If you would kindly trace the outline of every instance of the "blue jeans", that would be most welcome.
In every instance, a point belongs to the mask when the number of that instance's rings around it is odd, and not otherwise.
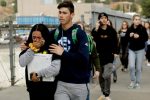
[[[141,49],[141,50],[134,51],[130,49],[129,50],[129,54],[128,59],[129,63],[130,77],[131,81],[135,82],[136,83],[140,83],[141,77],[141,71],[144,58],[145,53],[145,49]]]

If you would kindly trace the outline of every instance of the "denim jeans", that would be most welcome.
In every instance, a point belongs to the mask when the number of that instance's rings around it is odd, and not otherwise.
[[[141,77],[141,71],[144,58],[145,53],[145,49],[141,49],[141,50],[134,51],[130,49],[129,50],[129,56],[128,57],[129,61],[129,65],[130,75],[131,81],[135,82],[136,83],[140,83]]]

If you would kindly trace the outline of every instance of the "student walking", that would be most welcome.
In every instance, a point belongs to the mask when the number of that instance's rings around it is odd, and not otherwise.
[[[50,52],[48,50],[49,46],[51,43],[51,41],[49,37],[49,31],[47,27],[45,25],[41,24],[37,24],[33,26],[30,32],[28,39],[25,44],[21,44],[21,47],[22,51],[19,56],[19,62],[21,66],[22,67],[26,67],[25,71],[26,81],[27,91],[29,92],[30,100],[54,100],[54,95],[56,88],[57,82],[56,80],[48,81],[44,81],[41,79],[48,77],[55,78],[55,76],[59,73],[60,67],[60,58],[55,55],[52,56],[52,60],[51,64],[47,65],[50,66],[46,68],[42,68],[44,66],[40,66],[41,68],[42,70],[37,71],[39,72],[33,72],[29,73],[29,66],[28,66],[32,61],[36,53],[37,54],[50,54]]]
[[[138,15],[134,15],[133,18],[133,23],[129,29],[127,30],[126,37],[129,45],[128,49],[129,47],[129,55],[128,59],[129,63],[130,77],[131,82],[128,88],[132,88],[130,89],[136,88],[140,88],[141,75],[141,71],[144,58],[145,52],[145,44],[148,39],[148,35],[145,28],[141,25],[141,17]]]
[[[99,79],[101,90],[103,94],[98,100],[103,100],[105,97],[105,100],[111,100],[109,96],[110,94],[111,79],[112,69],[113,65],[114,57],[115,56],[117,55],[118,45],[117,33],[111,26],[107,25],[108,19],[108,15],[106,13],[102,12],[103,13],[100,13],[98,17],[98,21],[95,28],[93,29],[92,34],[96,43],[97,52],[99,53],[100,63],[101,67],[101,71],[100,74]]]
[[[119,48],[120,46],[120,55],[122,66],[123,66],[121,70],[124,72],[126,72],[128,67],[128,45],[127,40],[125,36],[127,32],[128,28],[128,22],[127,21],[123,21],[120,29],[118,33],[119,35],[120,41],[119,46],[120,44]]]
[[[148,40],[146,44],[147,48],[146,49],[146,56],[147,62],[147,66],[150,66],[150,23],[148,21],[144,23],[144,28],[145,26],[148,36]]]
[[[60,22],[60,26],[51,32],[51,36],[54,37],[53,42],[55,44],[50,45],[50,46],[49,50],[53,53],[60,56],[61,58],[61,68],[59,73],[57,77],[58,81],[57,87],[55,95],[55,100],[86,100],[89,93],[89,89],[88,85],[90,76],[89,54],[88,47],[88,40],[86,34],[83,30],[78,27],[78,25],[72,23],[72,20],[74,16],[74,6],[72,2],[70,1],[62,1],[57,7],[59,11],[58,15]],[[76,34],[76,40],[72,38],[73,36],[71,35]]]

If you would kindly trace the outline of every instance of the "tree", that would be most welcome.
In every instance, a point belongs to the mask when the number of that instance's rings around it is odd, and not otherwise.
[[[142,16],[143,14],[146,18],[150,18],[150,12],[149,14],[150,8],[150,0],[142,0],[142,5],[141,3],[142,9]]]
[[[137,12],[138,11],[138,7],[136,3],[133,3],[131,6],[131,12]]]
[[[2,7],[6,7],[7,5],[7,4],[5,0],[1,0],[0,3],[0,4]]]

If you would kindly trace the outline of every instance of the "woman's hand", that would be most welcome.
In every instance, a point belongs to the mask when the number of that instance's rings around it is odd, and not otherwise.
[[[37,73],[33,72],[31,74],[31,80],[34,82],[39,82],[40,80],[40,79],[37,75]]]

